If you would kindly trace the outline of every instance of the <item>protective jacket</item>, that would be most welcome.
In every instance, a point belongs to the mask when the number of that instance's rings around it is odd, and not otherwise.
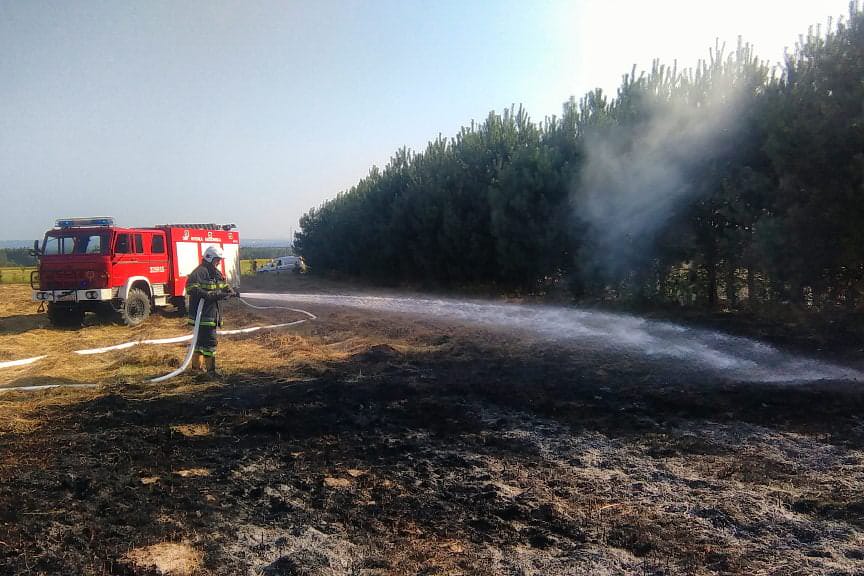
[[[222,325],[222,317],[220,300],[228,297],[229,286],[221,272],[214,266],[204,261],[187,276],[186,291],[189,297],[188,311],[190,324],[194,324],[199,302],[204,299],[204,307],[202,311],[201,322],[201,327],[217,327]]]

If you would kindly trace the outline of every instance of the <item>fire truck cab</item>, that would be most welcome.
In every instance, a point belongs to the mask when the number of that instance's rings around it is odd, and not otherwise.
[[[47,232],[40,247],[38,240],[33,247],[39,259],[38,270],[30,277],[34,301],[46,303],[51,324],[66,326],[81,325],[86,312],[93,312],[104,318],[118,317],[129,326],[138,325],[148,317],[153,309],[170,305],[185,310],[185,278],[201,261],[203,252],[211,245],[221,246],[226,258],[219,264],[229,283],[239,291],[240,270],[239,261],[239,235],[234,225],[200,224],[175,224],[155,226],[150,228],[125,228],[116,226],[112,217],[59,219],[52,230]]]

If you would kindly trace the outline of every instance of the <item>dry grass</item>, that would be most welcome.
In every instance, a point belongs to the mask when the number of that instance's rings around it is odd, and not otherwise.
[[[176,470],[175,469],[174,474],[183,478],[205,477],[210,475],[211,471],[206,468],[202,468],[192,468]]]
[[[98,397],[102,393],[96,389],[62,388],[56,388],[43,391],[25,392],[8,392],[0,395],[0,437],[11,434],[25,434],[30,433],[38,429],[43,420],[41,416],[52,408],[66,406]]]
[[[98,384],[98,388],[70,388],[46,390],[41,392],[7,392],[0,396],[0,434],[33,432],[40,424],[40,409],[88,400],[119,387],[127,394],[146,396],[180,394],[205,390],[220,383],[196,383],[193,374],[185,374],[170,382],[159,385],[145,384],[147,379],[166,373],[180,365],[186,345],[139,346],[126,350],[88,356],[73,355],[74,350],[99,347],[142,339],[180,335],[188,332],[184,318],[155,315],[140,327],[130,328],[124,326],[100,324],[90,314],[81,330],[60,329],[50,326],[46,314],[38,312],[38,305],[29,301],[29,288],[24,286],[0,285],[0,360],[20,359],[45,354],[49,357],[33,365],[4,369],[0,375],[0,388],[57,384]],[[220,364],[227,373],[263,368],[272,369],[278,365],[325,361],[331,354],[323,347],[316,347],[295,334],[270,335],[265,333],[254,336],[223,338],[220,347]],[[273,316],[256,315],[231,304],[228,308],[228,325],[241,327],[275,322]],[[296,357],[291,352],[296,349],[298,353]]]
[[[127,559],[133,566],[143,569],[153,569],[166,576],[191,576],[199,569],[203,555],[187,544],[166,542],[132,550],[128,553]]]
[[[180,425],[172,425],[170,429],[186,437],[192,438],[193,437],[199,437],[210,436],[212,433],[210,427],[206,424],[184,424]]]
[[[29,301],[29,290],[20,286],[0,286],[0,360],[20,359],[46,354],[50,357],[32,365],[6,369],[0,375],[0,387],[40,385],[48,383],[133,384],[172,370],[178,366],[185,350],[185,344],[153,346],[143,345],[125,350],[87,356],[73,355],[74,350],[101,347],[131,341],[188,334],[185,318],[156,314],[141,326],[133,328],[99,323],[89,314],[83,327],[76,330],[59,329],[50,326],[44,313],[39,313],[37,305]],[[314,327],[300,325],[289,332],[264,332],[246,336],[224,337],[220,339],[219,360],[221,367],[229,373],[252,370],[291,369],[301,364],[322,364],[342,355],[322,343],[307,339]],[[298,317],[295,313],[256,313],[232,301],[226,308],[226,328],[275,323]]]
[[[47,358],[31,365],[5,369],[0,372],[0,388],[58,384],[97,385],[89,388],[55,388],[42,391],[0,392],[0,434],[27,434],[39,428],[45,409],[94,399],[108,392],[120,392],[128,396],[143,398],[199,393],[225,384],[221,382],[198,382],[192,370],[166,383],[150,384],[147,380],[174,370],[182,362],[186,344],[152,346],[142,345],[125,350],[85,356],[74,354],[74,350],[102,347],[132,341],[188,334],[185,317],[155,314],[139,327],[131,328],[120,325],[99,323],[94,315],[88,315],[82,328],[73,330],[52,327],[37,303],[30,301],[30,287],[19,285],[0,285],[0,360],[15,360],[46,354]],[[315,310],[324,322],[312,322],[287,329],[220,338],[218,362],[221,370],[230,378],[248,373],[265,373],[284,378],[297,378],[297,374],[317,375],[325,372],[330,364],[350,357],[386,340],[402,353],[428,348],[411,329],[396,328],[388,321],[371,320],[362,314]],[[226,305],[226,329],[276,323],[298,319],[296,312],[256,311],[233,300]],[[265,288],[285,280],[264,279]],[[191,429],[178,429],[179,434],[194,434]],[[363,337],[356,334],[357,325],[364,329]],[[320,327],[327,324],[326,332]]]

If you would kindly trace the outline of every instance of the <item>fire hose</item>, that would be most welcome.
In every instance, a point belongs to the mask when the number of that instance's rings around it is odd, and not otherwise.
[[[195,346],[197,342],[204,302],[202,297],[198,304],[193,331],[186,355],[183,361],[178,369],[166,375],[148,380],[155,384],[172,378],[184,372],[188,367],[194,354]]]
[[[100,348],[78,350],[72,351],[79,355],[91,355],[126,349],[141,345],[150,345],[173,344],[189,341],[189,345],[184,359],[179,368],[166,375],[148,380],[149,382],[158,383],[176,377],[187,369],[192,359],[200,328],[201,317],[204,301],[199,302],[192,334],[175,337],[134,341],[119,344]],[[218,330],[217,335],[232,335],[247,334],[263,330],[282,328],[298,325],[318,318],[315,315],[305,310],[280,306],[259,306],[251,304],[242,298],[237,298],[241,303],[251,308],[261,310],[280,309],[304,314],[307,318],[291,322],[229,330]],[[17,360],[0,362],[0,369],[29,365],[48,357],[45,355]]]
[[[178,369],[166,375],[149,380],[149,382],[156,383],[170,379],[177,376],[185,371],[191,362],[197,342],[204,303],[204,299],[200,299],[198,306],[193,331],[184,361]],[[243,329],[224,331],[217,331],[217,334],[226,335],[250,333],[256,331],[266,328],[277,328],[290,326],[305,323],[307,319],[263,327],[254,327]],[[240,298],[238,298],[241,303],[252,308],[261,310],[268,309],[283,309],[301,313],[307,315],[309,319],[316,319],[316,316],[304,310],[275,306],[264,306],[264,307],[253,305]]]

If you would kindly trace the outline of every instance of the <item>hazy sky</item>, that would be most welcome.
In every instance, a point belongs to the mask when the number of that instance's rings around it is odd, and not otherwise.
[[[452,136],[461,125],[521,102],[535,119],[559,113],[562,101],[599,86],[612,93],[633,64],[646,69],[654,57],[686,67],[705,57],[717,36],[733,48],[738,35],[755,45],[759,57],[776,62],[808,27],[848,13],[848,0],[741,0],[595,1],[467,0],[271,1],[75,1],[0,0],[0,239],[38,238],[57,216],[112,215],[125,226],[175,222],[236,222],[245,238],[287,238],[303,212],[356,183],[374,163],[383,166],[399,146],[421,148],[439,133]]]

